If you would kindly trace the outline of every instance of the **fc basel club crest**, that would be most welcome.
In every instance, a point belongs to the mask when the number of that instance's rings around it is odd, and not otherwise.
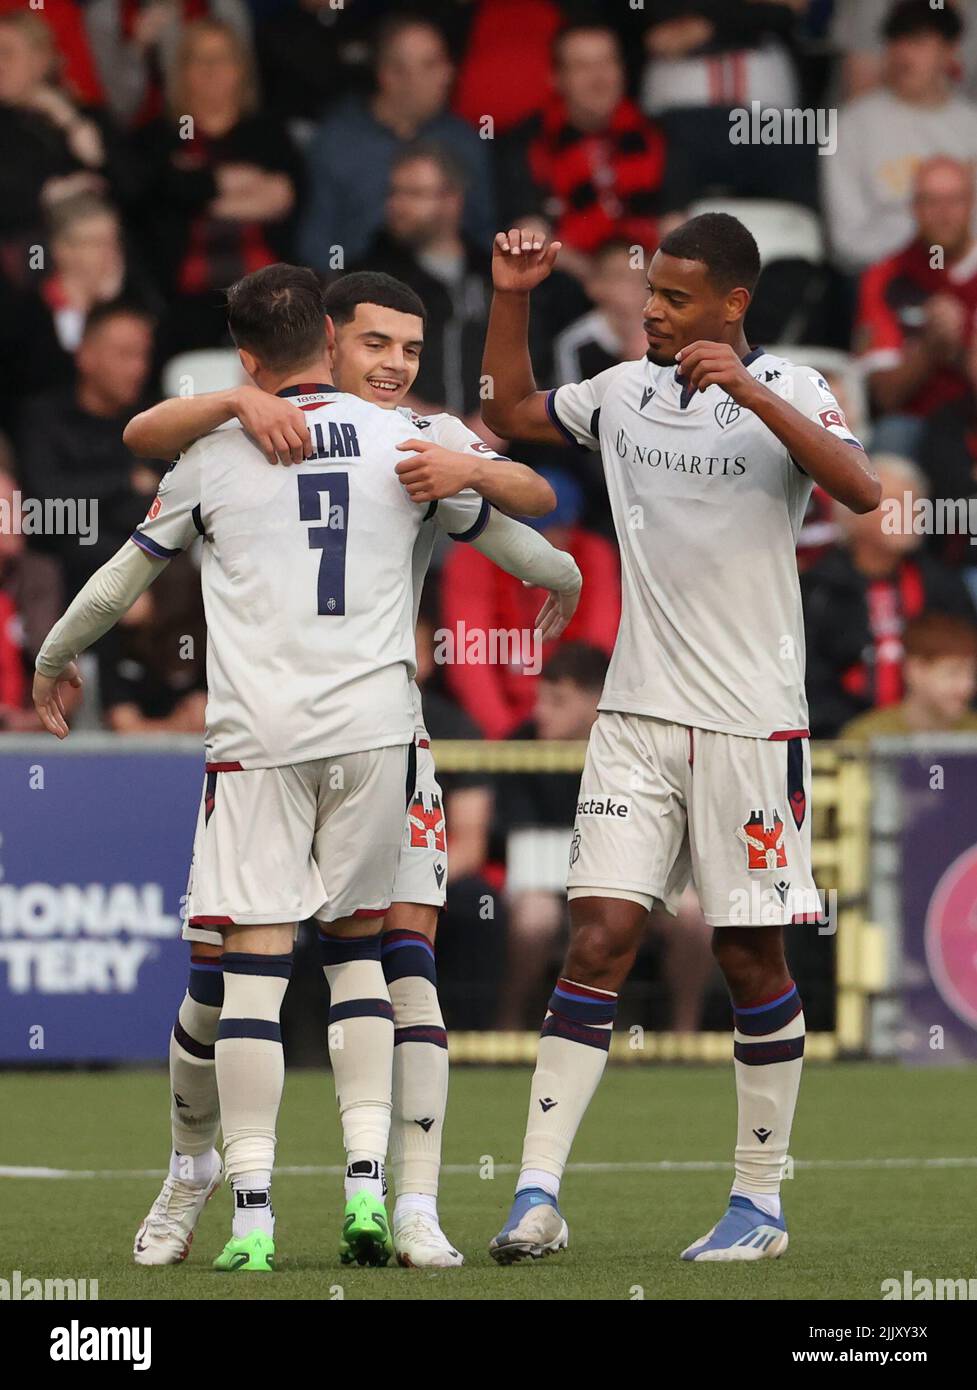
[[[435,795],[428,798],[430,804],[426,806],[424,795],[418,791],[409,810],[410,847],[445,852],[446,848],[445,823],[443,808],[439,797]]]
[[[941,877],[933,893],[927,913],[924,932],[927,963],[936,989],[953,1013],[973,1028],[977,1028],[977,844],[956,858]]]
[[[747,821],[737,830],[737,836],[747,845],[748,871],[760,871],[787,867],[787,856],[783,841],[785,827],[778,811],[774,810],[769,822],[763,809],[753,809]]]
[[[733,424],[740,416],[742,407],[727,394],[715,407],[714,414],[716,421],[720,428],[724,428],[728,425]]]

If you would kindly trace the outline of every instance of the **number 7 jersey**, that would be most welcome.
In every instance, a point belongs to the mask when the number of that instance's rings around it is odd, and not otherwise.
[[[418,433],[405,417],[325,386],[308,386],[283,392],[306,412],[313,452],[299,466],[271,466],[240,426],[224,426],[196,442],[166,474],[148,514],[131,538],[150,555],[166,561],[203,536],[201,578],[208,632],[206,761],[259,769],[412,742],[416,722],[409,688],[415,668],[412,562],[415,542],[429,508],[412,502],[393,469],[410,454],[395,447]],[[474,539],[488,521],[489,505],[470,489],[437,504],[436,522],[456,539]]]

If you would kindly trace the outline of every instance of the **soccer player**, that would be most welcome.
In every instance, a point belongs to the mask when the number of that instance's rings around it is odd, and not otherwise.
[[[542,1027],[515,1204],[489,1251],[502,1264],[564,1248],[569,1232],[558,1206],[559,1186],[574,1136],[604,1070],[619,991],[632,966],[647,912],[657,899],[672,906],[691,876],[714,936],[714,951],[732,996],[738,1122],[732,1195],[722,1220],[683,1252],[684,1260],[725,1261],[779,1256],[788,1242],[779,1193],[802,1064],[805,1020],[785,961],[782,924],[817,911],[810,864],[809,761],[802,616],[794,547],[813,482],[857,513],[878,506],[879,481],[819,372],[750,347],[742,325],[761,266],[750,231],[730,215],[704,214],[670,232],[650,262],[644,322],[648,353],[580,383],[538,392],[526,344],[530,293],[550,273],[560,248],[518,228],[496,236],[493,259],[494,295],[482,368],[495,387],[482,409],[486,424],[503,436],[583,446],[601,454],[621,554],[623,587],[622,618],[583,772],[570,856],[571,942]]]
[[[228,1176],[235,1196],[232,1234],[215,1265],[221,1270],[270,1270],[274,1262],[274,1221],[270,1192],[284,1065],[279,1020],[297,922],[314,915],[326,925],[334,947],[333,1008],[345,1035],[353,1102],[344,1096],[343,1124],[350,1155],[344,1233],[350,1255],[365,1263],[384,1263],[390,1252],[382,1176],[389,1131],[394,1018],[376,944],[376,920],[389,906],[408,803],[415,783],[414,711],[409,689],[414,670],[412,557],[425,514],[396,476],[397,446],[415,434],[408,420],[332,387],[321,286],[310,270],[278,264],[244,277],[229,294],[229,326],[251,379],[270,391],[294,391],[307,412],[312,448],[294,470],[271,469],[240,427],[218,430],[200,439],[166,475],[149,512],[123,548],[89,581],[47,637],[38,656],[33,698],[46,729],[66,737],[59,686],[80,681],[74,656],[110,628],[174,555],[203,535],[202,584],[209,637],[205,783],[196,832],[186,908],[191,924],[221,928],[223,995],[214,1056]],[[438,503],[437,522],[450,533],[471,534],[483,521],[484,499],[470,494]],[[194,1172],[205,1187],[221,1175],[210,1152],[211,1173]]]
[[[403,415],[413,431],[396,472],[427,515],[414,547],[412,577],[415,620],[436,534],[433,512],[440,500],[468,487],[495,505],[481,533],[469,541],[511,574],[552,591],[540,620],[546,636],[557,636],[573,614],[581,579],[572,558],[495,508],[518,514],[545,514],[554,501],[548,484],[531,470],[504,458],[450,414],[420,417],[401,404],[415,380],[423,344],[424,305],[409,287],[387,275],[362,272],[341,278],[326,292],[324,306],[334,327],[333,380],[340,389]],[[390,1158],[396,1193],[392,1239],[399,1261],[418,1268],[459,1266],[463,1259],[441,1230],[437,1206],[442,1131],[449,1080],[446,1035],[437,995],[434,950],[438,914],[445,901],[447,864],[444,811],[417,687],[411,683],[418,769],[382,942],[375,938],[394,1013],[393,1094]],[[219,1004],[221,938],[207,927],[187,924],[183,930],[193,949],[189,987],[173,1031],[170,1050],[172,1150],[169,1176],[137,1235],[134,1252],[137,1263],[174,1263],[185,1257],[208,1190],[194,1169],[199,1159],[206,1174],[214,1170],[214,1145],[220,1120],[213,1057]],[[139,456],[173,457],[202,434],[236,417],[261,444],[269,460],[301,458],[309,447],[306,417],[288,392],[282,399],[247,385],[234,391],[166,401],[135,417],[125,431],[126,444]],[[348,1039],[332,1056],[338,1094],[356,1096],[344,1072],[354,1063]],[[337,955],[346,946],[322,936],[324,967],[332,988]]]

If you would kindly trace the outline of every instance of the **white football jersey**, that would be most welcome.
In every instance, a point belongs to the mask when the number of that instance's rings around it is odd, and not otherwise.
[[[155,502],[131,539],[154,557],[168,559],[203,535],[201,579],[208,630],[206,742],[207,762],[263,768],[411,742],[416,724],[410,686],[415,671],[413,553],[428,508],[412,502],[393,469],[408,454],[395,447],[418,432],[406,418],[326,386],[301,386],[281,391],[307,413],[314,454],[295,467],[273,467],[239,426],[223,427],[195,443],[165,475]],[[476,536],[488,519],[489,505],[471,490],[437,504],[433,521],[459,540]]]
[[[457,417],[447,413],[421,417],[407,407],[397,407],[397,412],[409,421],[419,438],[427,438],[449,450],[483,455],[501,461],[510,461],[483,441]],[[423,525],[414,546],[412,573],[414,598],[413,619],[416,626],[423,587],[430,564],[436,539],[439,521],[443,523],[444,516],[435,512],[445,504],[434,502],[426,511]],[[411,691],[417,737],[428,738],[423,718],[421,694],[415,682],[411,682]],[[477,527],[464,536],[454,535],[454,539],[473,540],[484,528],[490,514],[490,506],[486,503]],[[457,496],[464,497],[469,495],[467,490]]]
[[[572,442],[600,451],[622,560],[622,617],[599,708],[647,715],[693,727],[764,739],[807,730],[804,633],[795,544],[813,485],[769,428],[717,385],[693,393],[682,385],[675,366],[657,366],[643,358],[609,368],[591,380],[558,388],[546,397],[551,419]],[[753,376],[786,399],[806,417],[860,449],[831,390],[818,372],[757,349],[743,359]]]

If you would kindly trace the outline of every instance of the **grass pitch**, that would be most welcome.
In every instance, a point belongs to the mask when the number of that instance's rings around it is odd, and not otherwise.
[[[113,1299],[680,1299],[879,1299],[881,1281],[911,1270],[916,1278],[975,1277],[977,1270],[970,1224],[977,1150],[974,1068],[917,1071],[875,1064],[809,1065],[805,1072],[792,1148],[797,1169],[782,1191],[792,1244],[785,1258],[751,1265],[703,1266],[678,1261],[678,1251],[713,1225],[724,1210],[736,1121],[732,1071],[725,1067],[609,1068],[578,1137],[560,1204],[570,1226],[570,1250],[545,1260],[499,1269],[485,1250],[508,1210],[525,1119],[530,1074],[524,1069],[458,1069],[452,1074],[441,1198],[442,1224],[468,1260],[460,1271],[346,1270],[336,1255],[342,1208],[341,1152],[330,1077],[308,1071],[288,1074],[280,1124],[279,1165],[315,1172],[279,1172],[274,1181],[279,1269],[270,1276],[216,1274],[209,1266],[230,1232],[230,1199],[226,1188],[210,1202],[185,1265],[161,1269],[137,1268],[130,1259],[133,1236],[158,1189],[169,1151],[167,1081],[164,1071],[0,1074],[0,1233],[0,1277],[98,1278],[100,1299]],[[14,1177],[10,1171],[31,1167],[71,1172],[71,1177]]]

